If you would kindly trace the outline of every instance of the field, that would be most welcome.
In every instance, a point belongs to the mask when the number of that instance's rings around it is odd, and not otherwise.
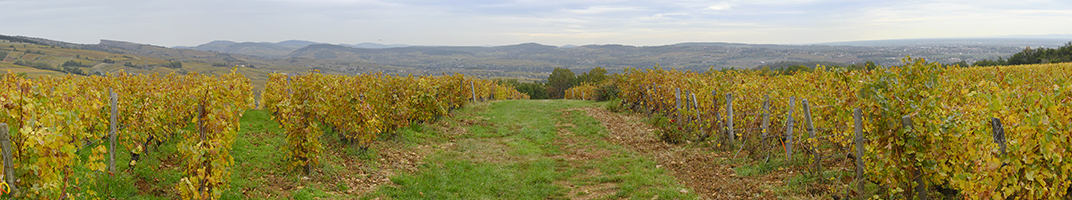
[[[759,168],[733,168],[740,173],[753,170],[798,169],[812,175],[806,178],[818,186],[807,191],[824,191],[824,195],[839,197],[872,197],[885,199],[922,198],[1014,198],[1037,199],[1067,198],[1072,184],[1067,175],[1072,168],[1062,162],[1068,157],[1070,96],[1069,63],[965,68],[944,67],[939,64],[905,57],[903,65],[873,70],[852,70],[818,67],[814,70],[787,75],[774,75],[759,71],[719,71],[702,73],[654,68],[629,70],[614,84],[621,89],[626,109],[647,113],[659,128],[661,140],[672,143],[716,141],[716,149],[735,150],[734,157],[764,164]],[[601,85],[581,85],[568,90],[566,99],[591,99]]]
[[[510,100],[473,104],[433,123],[415,123],[400,130],[396,137],[379,139],[368,151],[355,150],[338,141],[337,135],[326,131],[321,139],[330,150],[324,153],[321,164],[309,175],[288,167],[285,161],[286,137],[279,125],[271,120],[268,110],[249,110],[245,112],[233,147],[234,165],[230,188],[222,192],[221,199],[366,199],[376,198],[399,199],[429,198],[437,199],[596,199],[793,198],[811,198],[819,196],[807,192],[806,176],[790,169],[770,169],[762,171],[735,172],[734,168],[762,168],[757,164],[729,158],[731,152],[714,151],[706,144],[671,145],[657,140],[650,125],[640,115],[608,112],[604,108],[611,104],[571,100]],[[177,142],[173,140],[154,146],[134,166],[118,165],[115,176],[99,173],[92,177],[70,177],[83,180],[97,179],[67,191],[74,196],[88,195],[86,191],[98,191],[102,198],[131,199],[173,199],[179,197],[174,187],[183,175]],[[117,163],[128,163],[131,159],[129,154],[117,154]]]
[[[978,68],[947,68],[935,63],[905,58],[903,66],[867,71],[822,68],[790,75],[773,75],[760,71],[715,71],[704,73],[660,69],[631,69],[607,82],[580,85],[566,91],[566,99],[592,99],[613,83],[622,96],[601,102],[570,100],[509,100],[527,98],[511,88],[466,75],[405,77],[380,74],[349,76],[315,73],[300,76],[272,73],[262,77],[267,83],[260,102],[254,104],[252,79],[239,67],[222,76],[95,76],[28,79],[9,73],[1,80],[3,120],[9,125],[16,155],[15,176],[23,195],[32,198],[60,198],[173,199],[177,198],[266,199],[409,199],[420,198],[443,199],[807,199],[861,197],[898,199],[918,195],[935,198],[978,197],[1066,198],[1068,165],[1061,164],[1068,151],[1069,88],[1068,63]],[[107,132],[108,115],[120,117],[119,149],[107,146]],[[116,170],[104,170],[105,154],[116,152]],[[120,93],[119,106],[107,106],[107,92]],[[34,69],[13,65],[17,69],[31,77]]]

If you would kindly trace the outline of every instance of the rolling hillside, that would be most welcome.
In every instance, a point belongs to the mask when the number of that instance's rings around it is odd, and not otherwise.
[[[223,55],[207,52],[184,50],[175,50],[159,47],[112,41],[104,41],[99,45],[82,45],[72,44],[50,45],[44,42],[33,43],[21,42],[13,42],[9,40],[0,40],[0,53],[3,57],[0,63],[0,70],[15,73],[25,73],[27,77],[58,76],[68,73],[59,70],[45,69],[16,65],[16,62],[24,62],[60,68],[67,61],[79,62],[81,66],[73,67],[88,75],[124,72],[136,74],[157,74],[177,73],[181,74],[197,72],[203,74],[220,75],[230,72],[234,66],[228,61],[240,61]],[[236,68],[243,74],[249,77],[255,86],[255,91],[260,91],[267,79],[267,74],[271,69],[259,69],[247,66]],[[170,68],[165,66],[174,61],[182,63],[180,68]],[[180,56],[164,56],[166,55],[182,55]],[[188,57],[192,59],[182,59]]]
[[[580,73],[599,66],[614,74],[628,67],[648,67],[658,65],[667,68],[699,71],[724,68],[748,68],[786,61],[855,64],[871,61],[883,66],[896,65],[906,55],[946,63],[1006,57],[1022,50],[1024,44],[1064,44],[1058,40],[998,39],[983,39],[880,41],[833,43],[829,45],[787,45],[720,43],[684,43],[660,46],[592,45],[560,47],[531,43],[490,47],[474,46],[417,46],[364,43],[356,45],[338,45],[296,40],[277,42],[249,42],[215,41],[192,47],[167,47],[103,39],[99,44],[76,44],[39,38],[16,36],[3,36],[0,40],[9,45],[25,45],[33,51],[42,50],[43,54],[23,55],[26,49],[8,48],[12,52],[5,62],[12,63],[19,59],[34,61],[44,59],[54,66],[72,59],[94,67],[88,71],[105,72],[123,69],[128,72],[143,73],[195,72],[209,74],[218,74],[228,71],[234,66],[243,66],[259,86],[264,74],[272,71],[295,73],[303,73],[312,70],[335,74],[354,74],[374,72],[393,74],[434,75],[458,73],[486,78],[508,78],[530,81],[544,80],[554,68],[563,67]],[[182,69],[157,68],[171,61],[180,61],[183,65]],[[96,66],[107,58],[121,62]],[[25,69],[27,73],[44,74],[49,73]],[[121,66],[130,61],[135,67]],[[80,54],[90,58],[77,58]]]
[[[664,67],[686,70],[702,70],[726,68],[751,68],[784,61],[801,62],[830,62],[848,65],[872,61],[884,66],[899,64],[901,58],[908,55],[946,63],[965,61],[969,63],[979,60],[1008,56],[1021,50],[1024,46],[1059,45],[1065,41],[1054,39],[1045,40],[1033,39],[921,39],[916,40],[863,41],[807,45],[787,45],[720,43],[686,43],[658,46],[594,45],[557,47],[533,43],[489,47],[473,46],[431,46],[377,45],[313,44],[295,49],[286,55],[280,56],[285,48],[279,43],[255,43],[259,45],[277,45],[272,53],[258,52],[253,53],[249,43],[221,42],[217,41],[200,46],[205,50],[269,57],[311,59],[337,62],[324,64],[319,67],[341,71],[354,71],[353,63],[378,64],[399,68],[385,70],[391,73],[437,74],[447,72],[459,72],[467,74],[494,77],[519,77],[525,79],[541,79],[558,66],[582,72],[598,66],[614,72],[628,67],[660,65]],[[265,47],[256,49],[270,49]]]

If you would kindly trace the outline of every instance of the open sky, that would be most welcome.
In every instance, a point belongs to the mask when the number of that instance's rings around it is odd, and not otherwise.
[[[166,46],[193,46],[215,40],[274,42],[292,39],[331,43],[355,44],[364,42],[418,45],[503,45],[533,42],[550,45],[619,44],[646,46],[691,42],[726,42],[780,44],[798,44],[843,41],[922,38],[956,38],[1025,35],[1072,34],[1072,0],[941,0],[929,1],[909,0],[887,1],[857,0],[745,0],[685,1],[595,0],[485,0],[463,1],[413,0],[187,0],[177,1],[137,0],[0,0],[0,34],[30,36],[77,43],[97,43],[100,38]]]

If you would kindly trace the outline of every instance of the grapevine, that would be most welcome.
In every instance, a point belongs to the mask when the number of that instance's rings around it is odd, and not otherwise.
[[[974,68],[946,67],[920,59],[905,58],[903,65],[866,71],[818,66],[812,71],[799,72],[792,75],[777,75],[754,70],[733,70],[700,72],[667,70],[657,67],[649,69],[630,68],[615,80],[622,92],[622,99],[635,109],[646,108],[667,116],[677,115],[675,91],[695,93],[699,109],[681,107],[682,115],[701,116],[707,120],[690,122],[684,127],[694,127],[688,135],[702,131],[725,134],[727,129],[733,129],[737,142],[764,139],[761,135],[778,136],[789,134],[781,128],[760,129],[765,99],[770,99],[770,124],[786,124],[792,107],[792,117],[799,121],[792,126],[797,130],[804,130],[800,105],[803,99],[808,99],[814,127],[827,127],[816,131],[819,139],[830,141],[834,149],[853,149],[852,111],[857,108],[863,109],[866,154],[858,157],[865,161],[867,181],[881,184],[892,197],[907,197],[907,192],[917,185],[913,177],[923,177],[923,183],[929,186],[955,189],[966,197],[987,199],[1012,197],[1032,199],[1058,198],[1064,196],[1071,185],[1072,166],[1066,163],[1072,149],[1072,136],[1069,124],[1072,120],[1072,83],[1066,78],[1072,76],[1072,63]],[[992,117],[1003,123],[1008,145],[1007,152],[1000,152],[993,133]],[[592,85],[579,85],[566,91],[567,99],[583,99],[593,89]],[[819,141],[800,131],[789,136],[795,141],[805,141],[802,146],[808,149],[818,148]],[[726,93],[733,95],[734,125],[727,128]]]
[[[290,166],[294,168],[303,168],[308,174],[319,161],[319,154],[324,150],[319,138],[323,129],[329,128],[339,134],[339,138],[352,143],[362,150],[367,149],[376,138],[382,136],[394,137],[394,131],[415,122],[425,122],[432,121],[448,113],[450,109],[464,107],[476,95],[475,100],[502,99],[510,98],[519,99],[529,98],[510,87],[499,85],[487,80],[476,79],[458,74],[439,76],[396,76],[379,73],[350,76],[321,74],[316,70],[307,74],[298,76],[275,73],[269,75],[269,80],[262,95],[266,108],[272,111],[274,120],[280,123],[286,131],[288,140],[288,155]]]

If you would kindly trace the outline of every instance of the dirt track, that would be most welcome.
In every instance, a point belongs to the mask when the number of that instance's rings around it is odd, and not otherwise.
[[[784,185],[783,181],[787,176],[793,174],[791,170],[785,173],[774,173],[757,177],[740,177],[736,175],[731,166],[715,164],[717,159],[733,157],[732,152],[714,152],[685,144],[677,145],[660,141],[653,132],[655,128],[650,125],[641,122],[642,118],[636,115],[620,114],[610,112],[601,108],[586,107],[577,109],[586,112],[590,116],[602,122],[611,135],[607,140],[613,143],[624,146],[638,153],[654,158],[661,168],[667,168],[678,181],[698,192],[701,198],[706,199],[780,199],[770,189],[772,185]]]

